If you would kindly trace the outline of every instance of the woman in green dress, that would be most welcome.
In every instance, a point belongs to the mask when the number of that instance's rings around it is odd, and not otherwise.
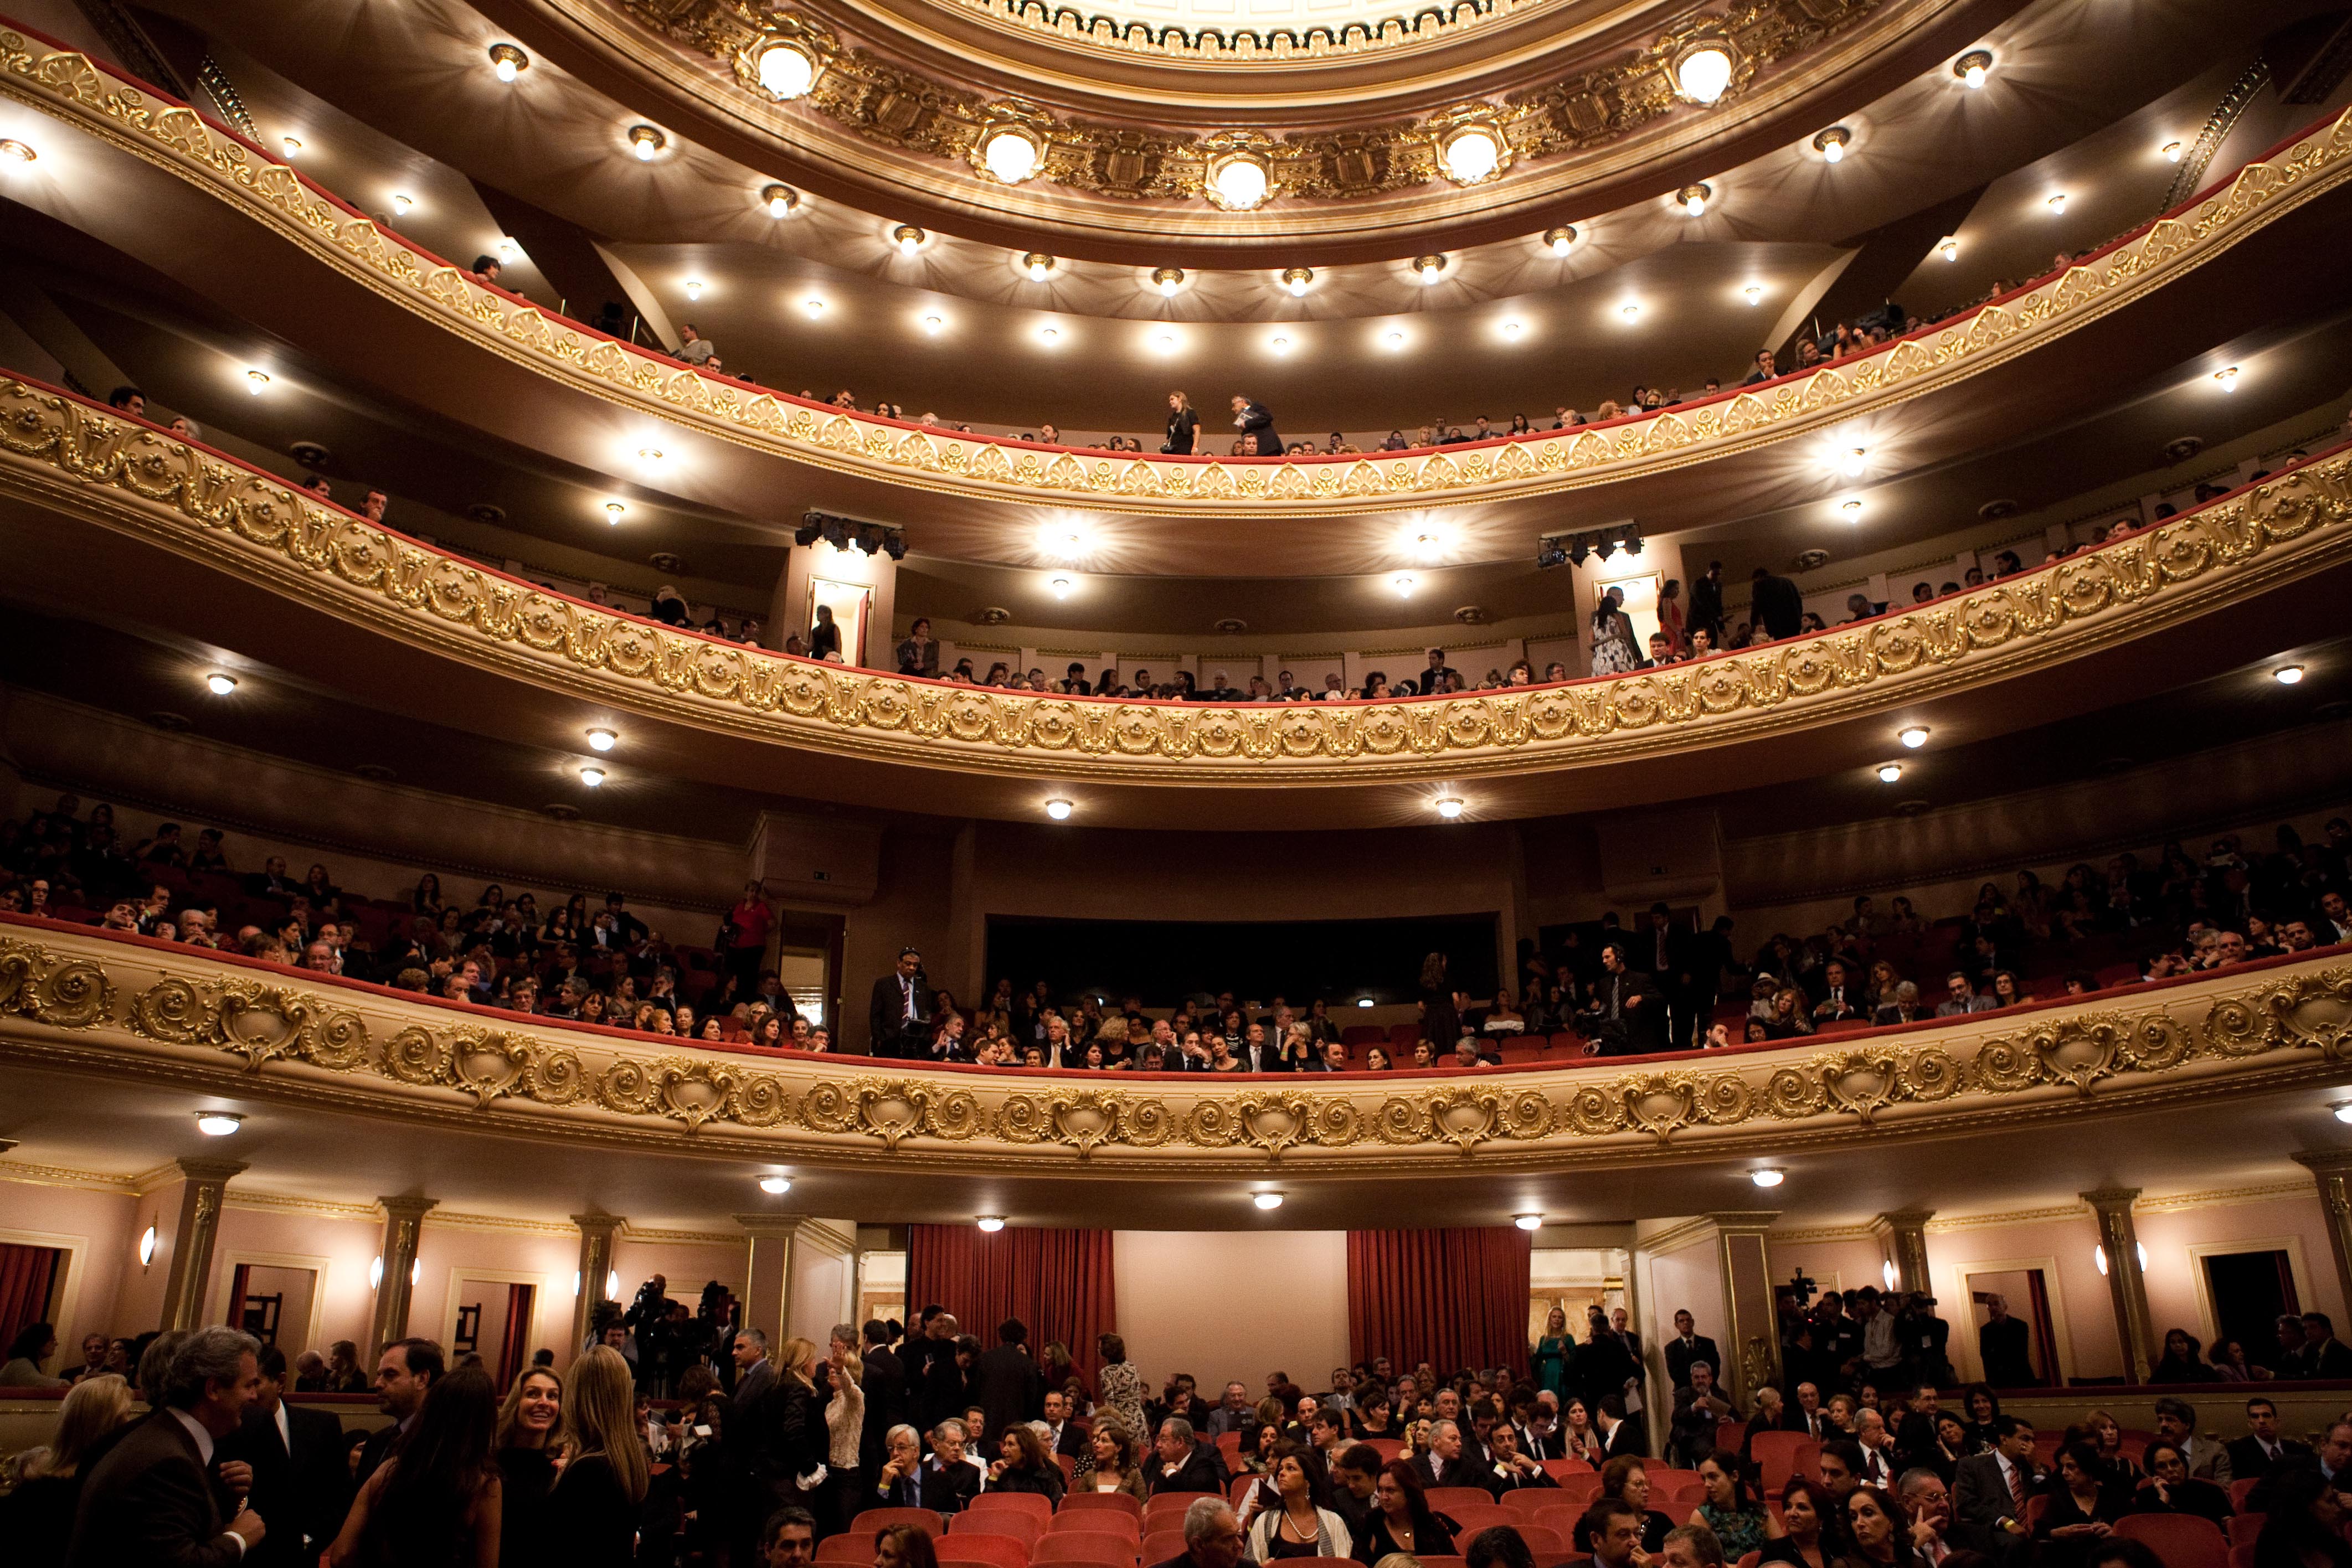
[[[1568,1359],[1574,1352],[1574,1342],[1570,1338],[1564,1309],[1555,1304],[1547,1316],[1545,1329],[1531,1355],[1531,1369],[1538,1387],[1558,1396],[1562,1392]]]

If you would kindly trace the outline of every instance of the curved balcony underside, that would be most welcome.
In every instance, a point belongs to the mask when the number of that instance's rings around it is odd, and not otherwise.
[[[0,518],[18,565],[11,591],[32,602],[151,623],[332,685],[355,701],[495,733],[568,736],[622,714],[635,716],[643,767],[805,797],[875,801],[952,814],[1032,818],[1052,786],[1085,785],[1089,824],[1298,826],[1297,785],[1328,786],[1310,811],[1320,827],[1415,821],[1431,785],[1475,783],[1475,815],[1500,818],[1654,801],[1857,768],[1880,760],[1898,723],[1927,722],[1953,736],[2000,735],[2216,674],[2337,630],[2352,556],[2352,453],[2331,452],[2171,521],[1971,593],[1830,632],[1656,672],[1491,694],[1372,704],[1222,705],[1056,698],[900,679],[716,642],[568,599],[408,540],[209,452],[47,388],[0,380]]]
[[[1918,337],[1802,378],[1604,427],[1411,456],[1249,463],[1072,453],[844,414],[679,366],[544,315],[404,245],[195,116],[126,89],[79,56],[33,48],[0,60],[0,93],[56,117],[50,149],[16,196],[383,390],[591,474],[619,472],[687,503],[781,522],[809,505],[919,525],[924,554],[1025,564],[1034,560],[1036,511],[1184,517],[1186,532],[1164,546],[1167,570],[1287,574],[1361,570],[1368,516],[1462,507],[1470,559],[1512,559],[1538,530],[1638,515],[1653,536],[1821,493],[1831,455],[1862,438],[1915,469],[1998,444],[2023,427],[2053,423],[2262,322],[2332,308],[2352,294],[2343,269],[2311,265],[2352,239],[2352,204],[2331,195],[2352,173],[2352,113],[2308,134],[2208,196],[2068,272]],[[637,451],[662,448],[659,473],[633,472]],[[1292,523],[1269,542],[1263,520]]]
[[[2342,1081],[2352,1069],[2352,971],[2341,949],[2012,1012],[1706,1055],[1458,1072],[1225,1077],[1015,1072],[702,1047],[427,1000],[365,985],[14,915],[0,917],[0,1058],[15,1069],[334,1116],[397,1122],[423,1139],[455,1132],[534,1143],[767,1165],[864,1184],[877,1216],[904,1212],[911,1201],[890,1185],[918,1176],[1018,1182],[1085,1173],[1089,1202],[1188,1181],[1402,1176],[1434,1182],[1563,1179],[1588,1192],[1661,1168],[1869,1148],[1883,1159],[1920,1140],[2042,1134],[2134,1113],[2227,1117],[2231,1105]]]

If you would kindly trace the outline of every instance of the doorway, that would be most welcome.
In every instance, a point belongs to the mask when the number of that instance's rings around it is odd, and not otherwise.
[[[1969,1304],[1970,1329],[1967,1350],[1977,1363],[1980,1378],[1999,1388],[2060,1386],[2062,1372],[2057,1364],[2058,1337],[2047,1267],[2035,1263],[1967,1270],[1963,1272],[1964,1298]],[[1993,1344],[1987,1344],[1983,1328],[1992,1321],[1996,1299],[2003,1305],[2006,1319],[2021,1328],[1996,1331]]]
[[[2209,1360],[2227,1340],[2238,1341],[2253,1364],[2276,1370],[2282,1355],[2276,1328],[2279,1318],[2301,1313],[2294,1253],[2287,1247],[2240,1241],[2230,1245],[2242,1249],[2208,1251],[2197,1259],[2210,1343],[2205,1348]]]

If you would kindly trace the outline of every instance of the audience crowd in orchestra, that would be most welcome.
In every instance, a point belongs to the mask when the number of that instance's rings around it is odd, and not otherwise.
[[[296,1359],[226,1326],[82,1343],[78,1364],[49,1375],[56,1335],[42,1322],[16,1335],[0,1385],[64,1390],[50,1441],[8,1459],[0,1529],[16,1563],[94,1568],[239,1563],[600,1565],[803,1568],[816,1560],[881,1567],[1217,1568],[1318,1555],[1379,1568],[2212,1568],[2238,1541],[2257,1568],[2324,1568],[2345,1562],[2338,1489],[2352,1460],[2352,1416],[2294,1433],[2265,1388],[2352,1378],[2352,1354],[2322,1312],[2280,1317],[2274,1343],[2200,1347],[2174,1328],[2153,1380],[2195,1394],[2155,1398],[2153,1431],[2129,1431],[2096,1401],[2054,1436],[2002,1409],[2002,1391],[2049,1390],[2026,1325],[1995,1295],[1974,1337],[1987,1381],[1955,1389],[1949,1324],[1927,1293],[1872,1288],[1812,1295],[1802,1274],[1780,1288],[1779,1368],[1758,1353],[1743,1403],[1727,1397],[1717,1345],[1680,1309],[1661,1354],[1643,1345],[1623,1310],[1590,1305],[1580,1339],[1559,1304],[1515,1365],[1448,1371],[1385,1355],[1335,1368],[1313,1393],[1280,1369],[1202,1387],[1186,1372],[1150,1389],[1115,1332],[1099,1335],[1092,1375],[1017,1320],[996,1324],[986,1345],[941,1307],[772,1344],[717,1281],[689,1306],[656,1274],[624,1306],[600,1301],[567,1366],[544,1348],[500,1390],[479,1357],[407,1337],[364,1361],[350,1341]],[[332,1406],[289,1397],[371,1394],[386,1424],[345,1432]],[[2232,1442],[2209,1435],[2221,1405],[2249,1432]]]
[[[1324,996],[1253,1001],[1231,994],[1143,998],[1001,977],[970,1004],[928,983],[913,949],[873,983],[862,1035],[846,1033],[816,996],[793,997],[767,956],[777,914],[755,883],[720,919],[707,948],[672,941],[640,919],[621,893],[553,902],[487,885],[469,902],[427,871],[407,892],[373,897],[338,885],[324,863],[296,878],[281,856],[235,864],[226,833],[166,822],[127,842],[110,807],[67,795],[47,810],[0,822],[0,910],[58,918],[522,1014],[740,1045],[1016,1068],[1238,1072],[1371,1071],[1698,1050],[1972,1014],[2352,942],[2352,823],[2335,816],[2314,841],[2282,823],[2267,851],[2224,834],[2196,857],[2181,843],[2074,864],[2053,884],[2021,870],[2007,887],[1987,881],[1968,911],[1930,923],[1906,895],[1854,897],[1849,915],[1811,934],[1778,932],[1748,949],[1727,915],[1700,929],[1658,904],[1626,928],[1615,914],[1522,947],[1517,976],[1486,997],[1465,994],[1436,953],[1391,993],[1417,1005],[1410,1025],[1349,1025]]]

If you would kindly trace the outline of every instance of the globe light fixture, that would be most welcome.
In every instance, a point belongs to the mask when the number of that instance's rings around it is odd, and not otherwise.
[[[1766,1167],[1750,1172],[1750,1180],[1756,1186],[1762,1188],[1772,1188],[1783,1185],[1787,1173],[1780,1168]]]
[[[1892,784],[1899,780],[1904,771],[1899,764],[1890,762],[1879,766],[1876,770],[1876,776],[1882,783]]]
[[[806,95],[812,86],[818,68],[814,55],[801,44],[779,41],[765,47],[757,57],[757,73],[761,87],[778,100],[792,100]]]
[[[1842,162],[1851,137],[1851,131],[1842,125],[1823,130],[1812,139],[1812,144],[1827,163],[1835,164]]]
[[[586,737],[588,743],[593,749],[600,753],[607,753],[614,748],[619,739],[617,733],[608,728],[597,727],[587,730]]]
[[[513,83],[521,71],[528,68],[530,63],[529,57],[519,47],[509,43],[500,42],[490,47],[488,53],[498,79],[502,83]]]
[[[2225,392],[2234,392],[2235,383],[2240,372],[2237,367],[2231,366],[2214,372],[2213,379],[2220,390]]]
[[[1295,267],[1285,269],[1280,275],[1280,281],[1285,289],[1294,298],[1302,297],[1307,292],[1314,278],[1313,269],[1304,267]]]
[[[891,239],[902,256],[911,257],[916,254],[927,237],[922,230],[914,225],[899,225],[892,231]]]
[[[1274,1191],[1262,1191],[1253,1195],[1253,1203],[1261,1211],[1270,1211],[1277,1209],[1282,1207],[1284,1200],[1284,1194]]]
[[[1704,216],[1712,193],[1710,186],[1704,183],[1696,183],[1683,188],[1677,194],[1676,199],[1688,217],[1696,218]]]
[[[1685,98],[1701,104],[1711,104],[1718,100],[1730,85],[1736,65],[1727,47],[1709,42],[1689,51],[1675,63],[1675,82]]]
[[[1074,812],[1074,805],[1069,800],[1059,798],[1047,800],[1045,810],[1050,820],[1056,821],[1067,821]]]
[[[591,788],[600,787],[605,780],[607,777],[606,771],[603,768],[593,765],[584,765],[578,769],[578,777],[583,784]]]
[[[1937,247],[1937,251],[1945,261],[1953,262],[1957,260],[1959,246],[1956,236],[1948,235],[1939,241]]]
[[[1444,254],[1433,253],[1416,257],[1411,265],[1413,272],[1423,285],[1436,284],[1447,265],[1447,258]]]
[[[246,371],[247,390],[250,395],[258,396],[267,389],[270,382],[270,377],[265,372],[256,368]]]
[[[1163,298],[1171,297],[1185,282],[1185,275],[1181,268],[1171,267],[1162,267],[1154,270],[1151,276],[1151,282]]]
[[[1508,150],[1500,131],[1488,125],[1474,124],[1460,128],[1447,136],[1439,146],[1440,161],[1448,177],[1459,184],[1471,185],[1493,178],[1503,168]]]
[[[1515,1216],[1514,1222],[1517,1228],[1530,1232],[1539,1229],[1543,1223],[1543,1216],[1538,1213],[1527,1213]]]
[[[1925,726],[1909,726],[1899,731],[1899,738],[1906,748],[1916,749],[1925,747],[1930,736],[1930,730]]]
[[[1272,193],[1271,165],[1258,153],[1244,152],[1225,154],[1213,162],[1208,170],[1205,193],[1212,204],[1229,211],[1250,211],[1263,204]]]
[[[225,673],[215,672],[206,676],[206,685],[214,695],[225,696],[235,691],[238,684],[234,676]]]
[[[1973,50],[1959,56],[1953,67],[1953,74],[1971,91],[1983,89],[1993,62],[1991,55],[1985,50]]]
[[[1542,243],[1555,257],[1564,258],[1570,255],[1579,238],[1578,231],[1571,225],[1559,225],[1547,231],[1542,237]]]
[[[660,152],[667,144],[666,134],[649,124],[640,124],[631,128],[626,136],[636,159],[642,162],[651,162]]]
[[[977,1228],[983,1232],[992,1234],[1003,1229],[1005,1222],[1002,1217],[994,1216],[981,1216],[976,1218]]]
[[[208,1136],[222,1137],[235,1134],[240,1130],[243,1117],[236,1113],[218,1112],[199,1113],[195,1119],[200,1131]]]
[[[789,1192],[793,1185],[791,1177],[777,1174],[764,1176],[760,1179],[759,1186],[762,1191],[772,1196],[779,1196]]]
[[[790,216],[796,209],[800,202],[800,196],[796,191],[782,183],[770,183],[761,191],[761,200],[769,216],[774,219],[781,219]]]
[[[1056,265],[1055,257],[1045,253],[1033,251],[1024,256],[1022,265],[1024,271],[1029,281],[1039,283],[1045,282]]]
[[[609,501],[604,506],[609,526],[618,526],[625,515],[627,509],[625,504],[618,501]]]
[[[1448,821],[1459,820],[1465,807],[1464,801],[1457,797],[1440,797],[1433,803],[1434,809],[1442,819]]]
[[[2298,684],[2304,679],[2305,672],[2302,665],[2290,664],[2281,666],[2273,671],[2273,677],[2279,684],[2290,685]]]
[[[1019,123],[996,126],[983,133],[980,145],[982,164],[991,177],[1004,184],[1019,184],[1036,175],[1044,166],[1046,146],[1044,137],[1033,128]]]

